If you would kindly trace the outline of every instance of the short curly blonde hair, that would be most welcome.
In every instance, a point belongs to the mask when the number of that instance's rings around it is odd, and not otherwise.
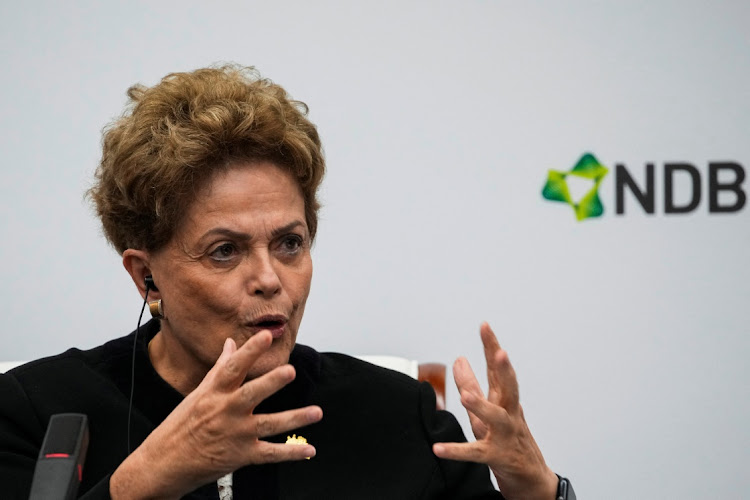
[[[254,68],[234,65],[200,69],[193,72],[169,74],[153,87],[134,85],[127,92],[130,103],[123,116],[106,127],[103,134],[103,155],[95,175],[95,183],[88,193],[93,201],[107,239],[121,255],[128,247],[156,251],[168,243],[200,189],[214,173],[226,169],[234,163],[246,161],[269,161],[289,171],[298,183],[304,198],[306,222],[312,239],[316,234],[319,205],[317,192],[323,177],[325,165],[321,142],[316,128],[307,118],[308,108],[304,103],[292,100],[283,88],[260,76]]]

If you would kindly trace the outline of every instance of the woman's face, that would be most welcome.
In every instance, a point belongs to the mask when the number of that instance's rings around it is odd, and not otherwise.
[[[267,328],[273,335],[273,345],[259,360],[247,376],[253,378],[287,362],[295,342],[311,283],[312,271],[309,234],[306,222],[303,196],[293,177],[270,162],[241,163],[215,176],[187,210],[183,221],[168,245],[149,257],[150,270],[158,287],[166,319],[162,320],[162,332],[154,340],[157,346],[151,351],[154,364],[158,371],[180,391],[192,390],[202,379],[220,355],[225,339],[232,338],[240,346],[251,336]]]

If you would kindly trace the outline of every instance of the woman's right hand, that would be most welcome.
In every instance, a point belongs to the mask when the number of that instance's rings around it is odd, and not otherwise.
[[[320,421],[322,417],[321,407],[313,406],[271,414],[253,414],[254,410],[260,402],[279,390],[295,378],[295,369],[290,365],[280,366],[255,379],[245,382],[247,373],[260,356],[272,345],[272,335],[264,330],[253,336],[238,349],[233,340],[227,339],[220,357],[204,379],[117,469],[110,479],[110,493],[114,500],[130,498],[178,498],[245,465],[298,460],[314,456],[315,448],[309,444],[292,446],[267,442],[262,439]]]

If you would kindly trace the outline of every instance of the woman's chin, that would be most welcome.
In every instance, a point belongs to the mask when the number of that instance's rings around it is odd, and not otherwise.
[[[248,372],[247,377],[248,380],[259,377],[267,373],[280,366],[287,364],[289,361],[290,354],[293,346],[290,346],[274,342],[270,349],[266,352],[256,361]]]

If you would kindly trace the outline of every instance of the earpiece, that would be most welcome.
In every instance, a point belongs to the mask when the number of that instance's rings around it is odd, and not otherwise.
[[[159,291],[158,290],[158,289],[154,282],[152,276],[148,274],[145,278],[145,285],[147,290]]]

